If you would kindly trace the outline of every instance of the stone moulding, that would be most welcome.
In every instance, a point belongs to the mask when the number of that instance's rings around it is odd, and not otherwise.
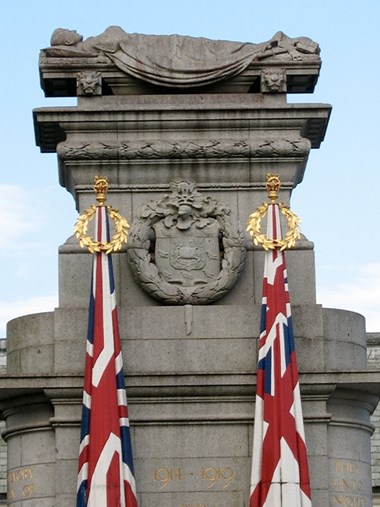
[[[164,196],[162,200],[144,205],[139,215],[132,224],[129,239],[128,257],[134,276],[144,291],[153,297],[168,304],[208,304],[221,298],[233,287],[242,271],[245,257],[244,236],[231,219],[231,210],[210,197],[204,197],[197,191],[194,182],[176,181],[171,184],[173,194]],[[154,248],[151,240],[154,233],[156,237]],[[193,279],[197,277],[197,282],[193,285]]]
[[[61,142],[57,147],[57,153],[62,160],[123,159],[159,159],[163,158],[180,159],[204,158],[208,159],[217,158],[248,158],[294,156],[305,156],[310,152],[311,144],[307,138],[293,139],[279,138],[281,139],[259,139],[230,141],[212,139],[208,140],[178,141],[155,140],[142,142],[138,141],[127,141],[116,144],[101,142],[77,143]]]

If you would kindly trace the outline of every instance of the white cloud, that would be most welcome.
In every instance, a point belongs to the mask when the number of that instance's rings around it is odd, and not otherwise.
[[[0,301],[0,338],[4,338],[6,334],[6,323],[14,318],[35,313],[51,311],[58,306],[58,296],[56,295],[33,297],[29,299],[21,299],[13,301]]]
[[[330,307],[344,309],[353,311],[363,314],[366,320],[367,331],[376,332],[380,332],[380,263],[371,263],[361,266],[346,276],[346,281],[339,283],[335,286],[323,285],[317,287],[318,301],[325,307]]]
[[[0,215],[0,247],[1,251],[18,249],[23,245],[25,237],[37,230],[41,221],[39,206],[36,199],[24,188],[16,185],[0,184],[0,194],[2,197],[2,211]]]

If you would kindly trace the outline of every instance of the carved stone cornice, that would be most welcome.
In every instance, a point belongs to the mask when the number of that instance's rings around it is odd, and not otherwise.
[[[266,143],[273,143],[274,138],[279,143],[309,140],[312,148],[318,148],[323,140],[332,106],[321,104],[314,105],[288,104],[281,101],[282,94],[269,94],[260,95],[231,95],[188,96],[164,95],[155,100],[151,96],[121,97],[82,97],[80,105],[74,108],[44,108],[33,111],[36,131],[36,142],[44,153],[56,152],[59,147],[64,157],[69,145],[69,151],[80,148],[85,152],[85,156],[90,156],[93,142],[99,148],[106,149],[111,153],[120,145],[141,142],[141,149],[147,143],[171,141],[172,145],[162,144],[162,150],[178,153],[187,148],[190,141],[194,143],[193,151],[200,152],[205,144],[210,154],[232,149],[232,158],[236,154],[254,152],[256,148],[265,150]],[[263,96],[270,104],[264,107]]]

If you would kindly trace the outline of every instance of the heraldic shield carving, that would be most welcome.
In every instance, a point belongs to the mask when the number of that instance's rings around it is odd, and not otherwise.
[[[194,181],[172,181],[171,186],[172,193],[164,196],[162,200],[148,203],[142,207],[140,215],[133,223],[130,231],[128,252],[130,265],[137,281],[148,294],[164,302],[171,304],[208,304],[223,297],[236,282],[243,268],[245,253],[244,236],[236,225],[231,222],[231,209],[208,196],[204,196],[198,192]]]

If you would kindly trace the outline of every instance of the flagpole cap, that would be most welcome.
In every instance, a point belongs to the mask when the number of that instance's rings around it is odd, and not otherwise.
[[[108,181],[107,177],[99,176],[95,176],[94,181],[94,191],[96,195],[96,198],[99,204],[99,206],[104,206],[105,202],[107,198],[108,188]]]
[[[268,196],[272,203],[276,203],[275,202],[278,198],[278,194],[281,184],[279,176],[276,174],[268,173],[267,176],[267,180],[266,187],[268,192]]]

